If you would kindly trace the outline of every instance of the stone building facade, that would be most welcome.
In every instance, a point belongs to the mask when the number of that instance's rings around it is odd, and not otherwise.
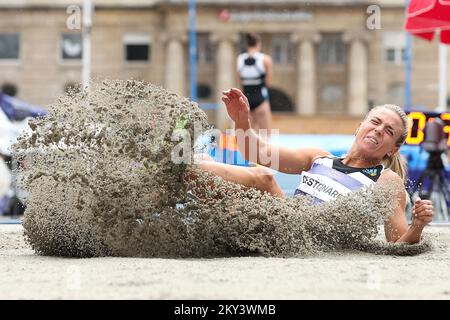
[[[273,110],[301,116],[338,115],[359,118],[372,106],[385,103],[405,104],[405,70],[404,55],[407,38],[404,29],[404,0],[332,0],[326,1],[276,0],[197,0],[197,67],[199,102],[206,105],[219,103],[222,90],[238,85],[236,70],[236,57],[243,49],[243,34],[248,31],[258,32],[262,36],[264,52],[272,56],[274,63],[274,81],[270,92]],[[187,0],[93,0],[95,7],[92,32],[92,75],[94,79],[112,78],[117,79],[140,79],[160,85],[181,95],[189,96],[188,21]],[[36,105],[48,105],[69,87],[81,82],[82,66],[81,29],[68,29],[67,20],[73,11],[67,10],[71,6],[81,6],[82,1],[23,0],[19,2],[0,0],[0,86],[16,87],[18,97]],[[412,38],[413,57],[412,78],[412,102],[415,107],[433,109],[438,103],[438,44]],[[227,127],[224,107],[208,112],[219,127]]]

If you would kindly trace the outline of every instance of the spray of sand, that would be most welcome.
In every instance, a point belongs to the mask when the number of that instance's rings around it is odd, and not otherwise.
[[[194,154],[178,150],[180,140],[174,139],[174,133],[183,129],[189,146],[195,146],[195,125],[210,130],[206,115],[196,104],[156,86],[136,81],[105,81],[92,85],[89,94],[73,93],[62,97],[50,107],[47,118],[31,120],[32,134],[21,137],[14,147],[15,156],[24,164],[19,170],[20,183],[29,193],[24,221],[26,239],[37,253],[48,255],[83,257],[106,256],[167,257],[201,257],[257,254],[267,256],[303,256],[331,250],[360,250],[382,254],[412,255],[429,250],[431,246],[428,241],[414,246],[389,245],[376,239],[378,227],[393,210],[392,187],[380,187],[361,191],[325,204],[313,205],[310,198],[303,196],[284,199],[275,198],[252,189],[247,189],[201,171],[192,160]],[[186,160],[181,162],[174,161],[174,150]]]

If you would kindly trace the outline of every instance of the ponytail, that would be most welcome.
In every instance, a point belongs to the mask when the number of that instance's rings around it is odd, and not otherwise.
[[[383,165],[388,169],[392,170],[394,172],[399,175],[402,180],[404,185],[406,186],[407,165],[406,164],[405,159],[401,157],[399,152],[396,152],[395,154],[390,157],[385,156],[387,157],[383,160]],[[410,203],[411,202],[411,198],[408,192],[405,187],[404,193],[405,195],[405,199],[406,203]]]
[[[386,156],[383,162],[383,166],[384,165],[386,169],[389,169],[398,174],[403,181],[406,182],[407,167],[404,159],[401,157],[399,152],[396,152],[395,154],[390,157]]]
[[[247,47],[255,47],[261,40],[260,36],[257,34],[253,32],[251,32],[246,34],[246,39]]]

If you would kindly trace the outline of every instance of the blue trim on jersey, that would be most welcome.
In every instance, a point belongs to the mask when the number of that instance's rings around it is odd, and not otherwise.
[[[352,191],[358,190],[365,185],[364,184],[348,175],[335,169],[328,167],[324,165],[315,163],[312,167],[308,172],[328,177],[341,184]]]

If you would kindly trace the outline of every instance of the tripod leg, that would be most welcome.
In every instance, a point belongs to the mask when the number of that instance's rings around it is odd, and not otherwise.
[[[434,173],[427,169],[423,174],[419,180],[418,184],[417,185],[417,190],[416,194],[422,199],[426,200],[430,199],[431,194],[433,190],[434,177]]]
[[[443,201],[444,212],[443,213],[445,222],[449,222],[450,218],[450,212],[449,208],[450,204],[450,190],[449,188],[450,182],[446,181],[446,179],[445,172],[441,172],[439,176],[439,180],[443,197],[442,201]]]
[[[432,176],[430,199],[432,202],[435,209],[435,216],[433,220],[437,222],[448,222],[448,208],[446,198],[444,192],[444,186],[441,182],[440,175],[438,171]]]
[[[423,184],[425,180],[428,175],[428,170],[425,170],[418,180],[416,186],[415,184],[415,188],[412,189],[412,195],[413,195],[417,192],[421,193],[421,190],[420,190],[423,186]]]
[[[447,181],[447,179],[445,175],[445,172],[441,172],[439,176],[440,182],[442,186],[443,192],[444,190],[445,197],[448,203],[449,201],[450,203],[450,181]]]
[[[412,183],[410,188],[409,189],[409,203],[406,207],[406,212],[407,218],[410,224],[412,221],[412,211],[414,207],[415,198],[420,197],[424,199],[428,198],[427,197],[423,197],[423,189],[422,191],[424,181],[425,181],[428,175],[428,170],[425,170],[419,178],[416,183]]]

